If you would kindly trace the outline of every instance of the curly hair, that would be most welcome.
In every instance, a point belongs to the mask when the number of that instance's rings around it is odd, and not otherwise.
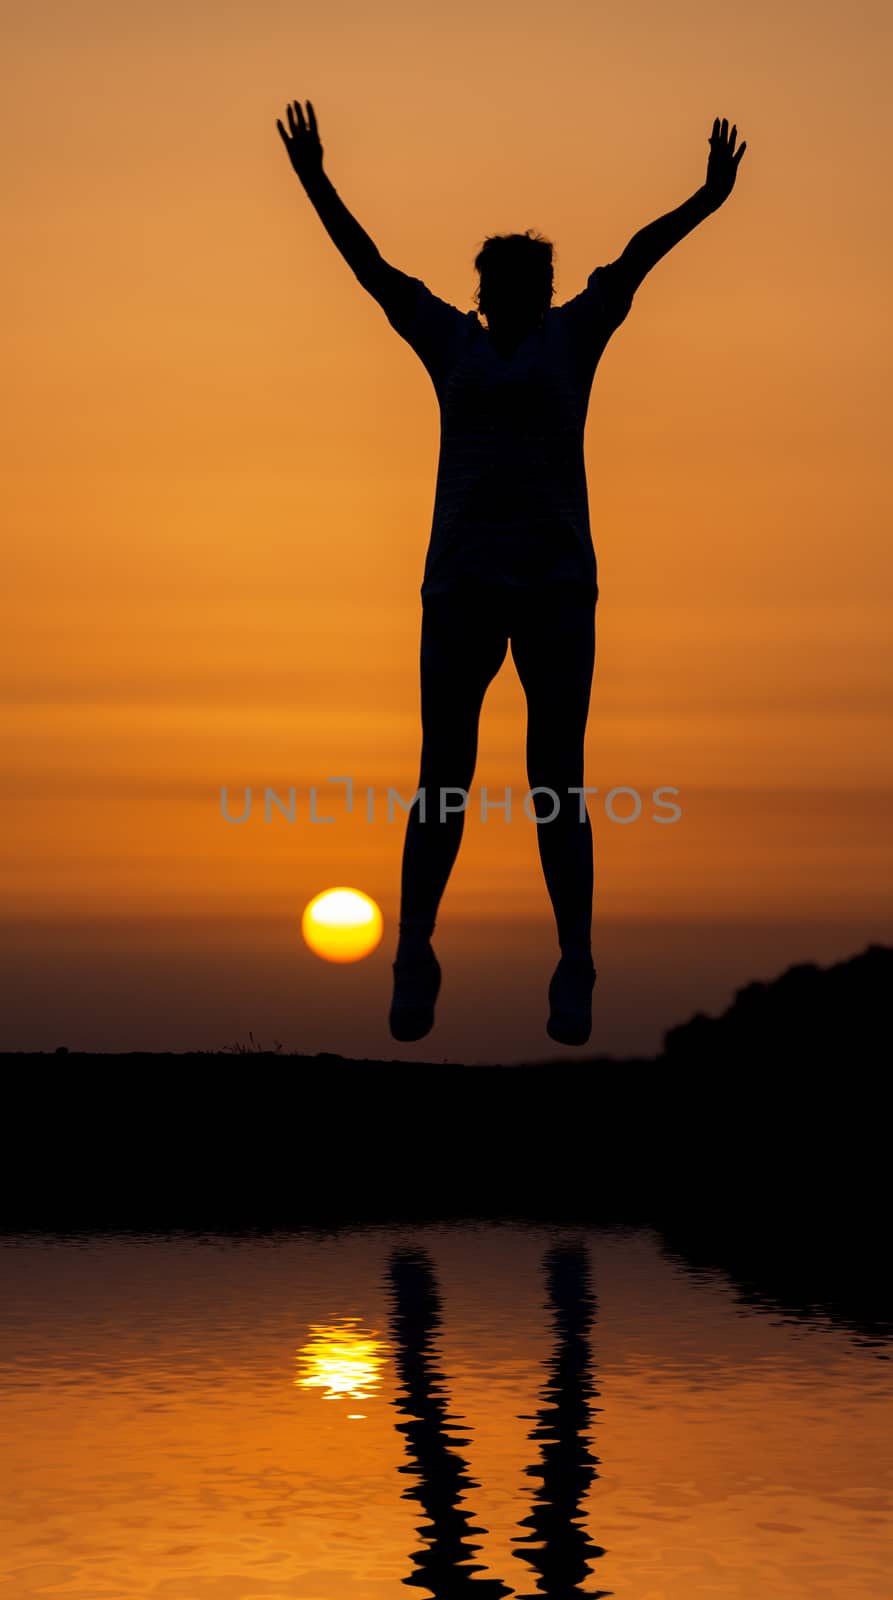
[[[480,280],[473,296],[474,301],[480,310],[481,291],[485,284],[498,295],[501,289],[510,285],[514,288],[520,287],[546,306],[551,304],[554,288],[553,258],[554,246],[549,240],[529,228],[525,233],[514,233],[491,236],[485,239],[474,260],[474,265]]]

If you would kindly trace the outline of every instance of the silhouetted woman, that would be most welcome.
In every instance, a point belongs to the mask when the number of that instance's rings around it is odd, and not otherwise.
[[[462,312],[386,261],[338,196],[326,174],[313,105],[289,104],[288,129],[276,122],[293,167],[329,234],[360,282],[382,307],[390,323],[418,354],[432,379],[441,412],[441,440],[433,519],[423,579],[420,657],[422,734],[419,793],[408,817],[403,856],[400,920],[390,1024],[395,1039],[417,1040],[432,1028],[441,970],[430,943],[438,907],[458,851],[476,758],[479,716],[486,690],[510,649],[528,702],[526,761],[542,867],[554,911],[561,957],[550,983],[548,1034],[561,1043],[582,1044],[589,1038],[595,969],[591,952],[593,873],[592,834],[583,791],[584,740],[594,663],[597,569],[589,522],[583,443],[589,395],[598,359],[649,269],[730,195],[746,143],[735,151],[736,127],[715,118],[704,185],[681,205],[637,232],[617,260],[594,269],[582,294],[553,308],[552,244],[532,232],[489,237],[476,256],[478,311]]]

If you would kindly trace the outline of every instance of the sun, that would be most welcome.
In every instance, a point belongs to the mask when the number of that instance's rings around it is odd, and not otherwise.
[[[381,941],[383,930],[383,916],[376,902],[360,891],[342,886],[322,891],[307,903],[302,916],[302,935],[310,950],[325,960],[340,963],[358,961],[369,955]]]

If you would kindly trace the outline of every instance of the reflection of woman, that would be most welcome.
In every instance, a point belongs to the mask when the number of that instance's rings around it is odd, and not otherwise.
[[[528,707],[526,758],[542,866],[556,921],[561,958],[550,983],[548,1033],[559,1042],[582,1045],[590,1036],[594,969],[591,952],[593,870],[591,829],[583,795],[583,747],[594,661],[597,576],[589,522],[583,439],[590,388],[603,348],[630,309],[633,295],[650,268],[730,195],[745,144],[735,150],[736,128],[714,121],[705,184],[681,205],[636,233],[617,260],[594,269],[582,294],[553,308],[552,244],[532,232],[489,237],[476,257],[479,313],[463,313],[387,262],[344,205],[324,172],[314,107],[308,100],[306,118],[299,101],[288,105],[288,131],[276,121],[290,160],[327,231],[360,281],[422,360],[433,382],[441,410],[441,442],[433,520],[422,587],[421,674],[422,745],[419,786],[426,800],[423,820],[418,802],[410,809],[404,846],[399,936],[390,1029],[398,1040],[419,1039],[431,1029],[442,972],[430,944],[438,908],[461,841],[466,801],[476,761],[479,714],[486,690],[511,648]]]
[[[584,1587],[592,1571],[592,1562],[606,1554],[605,1548],[591,1540],[587,1531],[584,1501],[598,1470],[599,1459],[590,1446],[593,1405],[596,1396],[590,1340],[598,1306],[591,1286],[589,1254],[583,1241],[556,1241],[544,1254],[548,1306],[552,1313],[554,1344],[547,1366],[547,1376],[530,1438],[539,1444],[540,1460],[525,1469],[530,1476],[540,1480],[530,1514],[522,1518],[513,1554],[536,1573],[537,1595],[569,1600],[585,1596],[595,1600],[611,1591]]]
[[[408,1245],[391,1252],[388,1271],[399,1392],[394,1402],[402,1420],[395,1425],[405,1438],[414,1482],[405,1492],[424,1509],[423,1546],[413,1554],[414,1572],[403,1582],[430,1590],[436,1600],[502,1600],[513,1591],[498,1578],[477,1576],[483,1565],[475,1559],[482,1548],[472,1537],[488,1531],[477,1524],[465,1503],[469,1492],[479,1487],[457,1446],[469,1443],[458,1437],[456,1420],[449,1412],[443,1375],[439,1366],[439,1338],[441,1322],[441,1299],[432,1260],[426,1250]]]
[[[591,1287],[588,1249],[582,1241],[557,1241],[546,1250],[543,1262],[554,1341],[530,1440],[538,1444],[538,1459],[525,1470],[538,1481],[531,1512],[521,1519],[512,1554],[535,1573],[537,1594],[567,1600],[588,1595],[594,1600],[610,1591],[585,1588],[594,1561],[607,1553],[588,1536],[584,1503],[600,1462],[589,1443],[595,1394],[590,1340],[598,1306]],[[437,1599],[496,1600],[513,1592],[499,1578],[475,1576],[484,1569],[476,1559],[481,1549],[469,1536],[487,1532],[474,1522],[466,1499],[478,1487],[457,1447],[470,1441],[456,1437],[459,1422],[451,1413],[440,1358],[442,1303],[433,1260],[424,1248],[406,1244],[391,1251],[387,1271],[398,1390],[395,1400],[410,1462],[411,1486],[405,1494],[419,1502],[425,1512],[424,1544],[413,1556],[415,1571],[404,1582],[427,1587]]]

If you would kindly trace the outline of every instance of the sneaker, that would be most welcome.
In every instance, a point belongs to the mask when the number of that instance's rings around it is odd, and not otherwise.
[[[428,954],[417,961],[393,961],[394,986],[389,1018],[390,1032],[395,1039],[406,1042],[423,1038],[434,1025],[434,1008],[441,982],[441,968],[432,949]]]
[[[581,1046],[589,1040],[592,1024],[592,993],[597,974],[590,957],[584,962],[571,962],[562,956],[550,982],[549,989],[550,1014],[546,1026],[547,1034],[558,1043]]]

